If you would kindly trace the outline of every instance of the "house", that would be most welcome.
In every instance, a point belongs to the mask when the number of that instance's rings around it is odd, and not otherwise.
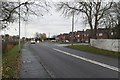
[[[90,29],[86,29],[86,31],[84,31],[84,38],[86,42],[89,42],[90,38],[91,29],[90,31]]]
[[[114,34],[113,35],[113,30],[111,29],[102,28],[98,28],[97,30],[97,34],[95,35],[97,35],[97,39],[107,39],[111,38]]]
[[[57,41],[66,42],[67,39],[69,41],[70,40],[69,35],[68,33],[63,33],[65,34],[61,34],[57,36]]]
[[[87,29],[84,31],[85,30],[81,31],[77,31],[73,32],[73,42],[81,42],[79,43],[84,42],[89,42],[90,41],[90,37],[91,31],[90,29]],[[113,34],[114,36],[113,29],[99,28],[97,30],[96,37],[97,35],[97,39],[107,39],[112,38]],[[65,40],[67,40],[71,42],[72,40],[72,32],[67,33],[61,34],[57,36],[57,41],[60,41],[65,42]]]
[[[73,32],[73,42],[76,42],[77,41],[76,36],[77,32],[75,32],[77,31]],[[69,35],[69,40],[71,43],[72,39],[72,32],[70,32]]]
[[[84,42],[85,38],[84,40],[84,31],[77,31],[75,35],[76,39],[75,37],[76,41],[77,42]]]

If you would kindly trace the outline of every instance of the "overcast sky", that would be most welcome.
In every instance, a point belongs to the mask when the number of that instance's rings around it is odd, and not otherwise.
[[[54,7],[52,3],[51,5],[52,7],[50,9],[50,13],[44,13],[44,16],[43,17],[39,16],[41,17],[32,16],[30,17],[29,15],[29,21],[27,25],[26,26],[27,30],[26,28],[26,33],[27,37],[34,37],[36,32],[42,33],[46,33],[48,37],[50,33],[50,36],[57,35],[61,33],[69,33],[71,30],[71,17],[69,18],[65,18],[64,15],[63,17],[61,12],[58,12],[54,9],[56,9],[55,6]],[[2,31],[1,33],[0,31],[0,34],[7,34],[14,35],[18,35],[18,24],[19,23],[15,22],[14,23],[9,25],[9,27],[10,29]],[[88,27],[84,24],[82,20],[83,20],[82,17],[76,16],[75,17],[75,26],[74,31],[77,31],[89,28],[90,27]],[[21,37],[25,36],[25,24],[23,21],[21,24]],[[56,2],[63,1],[72,1],[70,0],[50,0],[53,1],[54,5]],[[2,0],[5,1],[10,1],[8,0]],[[15,0],[9,0],[12,1],[17,1]],[[109,0],[104,0],[105,2]],[[24,1],[26,0],[22,0],[20,1]],[[118,1],[120,0],[116,0],[114,1]]]
[[[33,16],[29,17],[29,21],[27,25],[26,26],[27,30],[26,28],[26,33],[27,37],[34,37],[35,33],[37,32],[42,33],[46,33],[46,34],[48,37],[50,33],[50,36],[57,35],[61,33],[69,33],[71,30],[71,18],[66,18],[63,16],[62,16],[61,12],[57,12],[55,7],[51,4],[52,6],[51,10],[50,8],[50,13],[45,13],[43,17],[40,16],[40,17]],[[4,33],[5,32],[5,34],[15,35],[18,35],[18,30],[19,32],[18,27],[18,23],[16,22],[8,26],[11,28],[5,31],[4,31],[2,31],[2,34],[4,34]],[[75,27],[74,29],[75,31],[80,30],[86,29],[86,28],[80,19],[79,20],[77,19],[81,17],[76,16],[75,19]],[[21,24],[21,37],[25,36],[25,24],[23,21]]]
[[[29,21],[26,26],[27,30],[26,28],[26,31],[25,30],[25,24],[23,21],[21,24],[21,37],[24,37],[25,36],[25,32],[26,32],[26,33],[27,37],[34,37],[36,32],[41,33],[46,33],[46,34],[48,37],[50,33],[50,36],[57,35],[59,35],[61,33],[69,33],[71,30],[72,32],[71,27],[72,27],[71,24],[71,17],[69,18],[65,18],[62,14],[61,12],[57,12],[55,6],[51,3],[50,2],[51,7],[49,11],[51,13],[44,13],[44,16],[43,17],[39,16],[40,17],[33,16],[29,16]],[[18,24],[18,22],[14,22],[14,23],[9,25],[9,29],[7,31],[7,29],[1,32],[0,33],[1,34],[5,34],[16,35],[20,34],[17,32],[19,32],[18,27],[19,29]],[[83,18],[79,16],[75,16],[75,26],[74,31],[78,31],[89,28],[90,27],[86,27],[88,26],[84,24],[82,20],[83,20]],[[51,0],[54,4],[62,0]],[[70,1],[68,0],[63,0],[66,1]],[[20,1],[24,1],[26,0],[22,0]],[[103,1],[107,1],[109,0],[105,0]],[[83,16],[82,13],[81,16]],[[17,0],[12,0],[15,1]]]

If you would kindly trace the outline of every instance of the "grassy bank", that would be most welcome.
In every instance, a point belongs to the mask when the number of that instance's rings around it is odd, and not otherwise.
[[[72,46],[67,46],[65,47],[70,48],[78,50],[87,52],[100,55],[107,56],[111,57],[118,58],[118,55],[120,58],[120,53],[106,50],[100,49],[87,45],[76,45]]]
[[[20,57],[19,50],[19,46],[17,45],[15,46],[8,52],[3,54],[2,57],[2,64],[3,68],[2,75],[3,78],[18,78],[19,65]],[[23,44],[22,42],[21,46],[22,48]]]

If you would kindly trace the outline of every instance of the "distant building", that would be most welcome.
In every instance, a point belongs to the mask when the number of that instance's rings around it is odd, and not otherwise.
[[[71,34],[65,33],[61,34],[57,36],[58,37],[58,41],[64,42],[69,41],[71,40],[70,35]]]
[[[77,31],[77,34],[75,35],[76,39],[76,42],[84,42],[85,38],[84,40],[84,31]]]
[[[84,42],[89,42],[90,38],[91,30],[89,29],[84,30],[86,31],[82,30],[84,31],[79,31],[75,32],[77,31],[73,32],[73,41],[76,42],[81,42],[79,43]],[[112,37],[114,34],[113,30],[111,29],[102,28],[98,28],[97,30],[96,37],[97,35],[97,39],[107,39],[112,38]],[[57,36],[57,41],[61,41],[64,42],[65,40],[69,40],[71,43],[72,37],[72,32],[68,32],[70,33],[64,33]]]
[[[111,29],[102,28],[98,28],[97,30],[97,34],[95,35],[97,35],[97,39],[106,39],[113,38],[111,37],[115,34],[113,34],[113,30]]]

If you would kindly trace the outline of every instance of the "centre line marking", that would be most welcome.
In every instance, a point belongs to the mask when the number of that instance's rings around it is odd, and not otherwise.
[[[72,54],[58,49],[54,48],[52,49],[59,52],[60,52],[73,57],[86,61],[100,66],[110,69],[115,71],[120,72],[120,69],[116,67],[103,63],[96,61],[86,58]]]

